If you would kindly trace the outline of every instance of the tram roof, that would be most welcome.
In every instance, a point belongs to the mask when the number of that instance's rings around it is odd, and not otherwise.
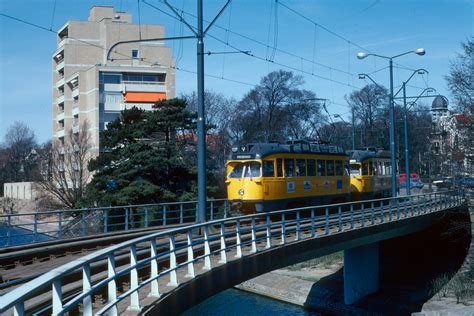
[[[287,153],[304,154],[310,154],[346,156],[347,155],[343,148],[339,146],[330,145],[301,141],[291,141],[286,144],[276,142],[264,143],[252,143],[244,145],[236,145],[232,147],[232,153],[229,158],[235,160],[246,159],[259,159],[264,158],[270,155]]]
[[[354,160],[357,162],[361,162],[368,159],[373,158],[390,158],[390,152],[377,148],[368,147],[368,148],[353,150],[348,151],[351,161]]]

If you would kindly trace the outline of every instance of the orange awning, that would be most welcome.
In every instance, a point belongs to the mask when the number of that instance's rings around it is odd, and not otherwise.
[[[126,92],[124,96],[125,100],[125,102],[138,103],[150,103],[155,102],[166,99],[166,93],[164,92]]]

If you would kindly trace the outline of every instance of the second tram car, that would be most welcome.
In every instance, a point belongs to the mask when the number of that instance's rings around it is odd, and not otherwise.
[[[368,148],[350,151],[347,152],[350,156],[351,190],[351,200],[361,200],[388,197],[391,196],[391,176],[393,168],[391,167],[390,152],[373,147],[368,147]]]

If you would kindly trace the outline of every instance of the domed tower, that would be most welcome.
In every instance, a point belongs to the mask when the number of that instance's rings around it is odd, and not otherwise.
[[[436,96],[432,103],[432,109],[431,107],[433,121],[438,121],[440,117],[447,116],[449,113],[448,109],[448,105],[449,103],[447,98],[443,96],[439,95],[437,96]]]

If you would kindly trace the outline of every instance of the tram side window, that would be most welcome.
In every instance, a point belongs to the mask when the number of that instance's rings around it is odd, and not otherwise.
[[[372,175],[374,174],[373,171],[373,164],[369,162],[368,165],[369,169],[368,171],[368,175]]]
[[[315,176],[316,174],[316,163],[314,159],[308,159],[307,162],[307,172],[308,176]]]
[[[369,164],[367,163],[363,163],[362,166],[362,175],[369,175],[369,167],[368,169]]]
[[[282,177],[283,175],[283,163],[282,159],[278,159],[276,160],[277,166],[277,177]]]
[[[302,176],[302,177],[306,176],[306,160],[304,159],[297,159],[296,162],[296,176]]]
[[[350,175],[350,172],[349,161],[345,160],[344,163],[344,175],[346,176]]]
[[[335,172],[334,161],[330,160],[328,160],[327,163],[327,176],[334,176],[335,174]]]
[[[262,169],[263,177],[274,177],[275,175],[274,165],[274,161],[272,160],[264,160],[262,165]]]
[[[335,163],[335,175],[338,176],[343,176],[343,162],[340,160],[336,160]]]
[[[390,173],[389,162],[384,162],[385,175],[389,175]]]
[[[285,164],[284,163],[285,171],[285,177],[292,177],[295,175],[294,172],[295,167],[294,164],[294,160],[292,159],[286,159],[284,160]]]
[[[378,168],[378,162],[375,162],[374,160],[373,165],[373,175],[379,175]]]
[[[320,176],[326,176],[326,161],[324,160],[317,160],[317,167],[318,167],[317,171],[317,175]]]

